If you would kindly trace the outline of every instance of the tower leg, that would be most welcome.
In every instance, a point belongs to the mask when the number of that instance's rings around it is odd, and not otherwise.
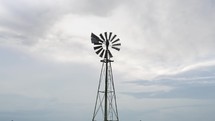
[[[107,115],[108,117],[107,112],[107,100],[108,102],[107,98],[108,99],[107,95],[108,91],[108,61],[104,64],[106,65],[105,74],[105,110],[104,117],[104,121],[107,121]]]

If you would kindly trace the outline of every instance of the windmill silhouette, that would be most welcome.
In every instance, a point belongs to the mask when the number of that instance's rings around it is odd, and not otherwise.
[[[91,34],[91,41],[94,45],[94,49],[96,53],[97,54],[102,58],[101,63],[102,61],[102,67],[100,75],[98,89],[97,93],[95,106],[93,116],[92,121],[97,121],[101,120],[106,121],[119,121],[117,106],[115,90],[112,71],[111,62],[115,62],[112,60],[111,59],[113,56],[110,50],[115,50],[119,51],[120,49],[121,43],[119,43],[120,39],[115,35],[113,35],[111,31],[109,34],[106,32],[103,33],[105,34],[100,34],[99,37],[92,33]]]

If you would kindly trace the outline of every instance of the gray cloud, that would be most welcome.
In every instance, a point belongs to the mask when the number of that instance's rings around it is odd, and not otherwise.
[[[1,41],[5,41],[8,40],[17,42],[26,45],[30,44],[37,42],[39,38],[41,38],[46,35],[48,30],[53,24],[56,20],[63,12],[63,11],[58,8],[57,9],[55,4],[53,4],[53,6],[49,5],[51,1],[45,1],[41,2],[21,0],[15,2],[10,0],[6,1],[1,1],[2,5],[3,6],[4,6],[6,12],[4,13],[7,15],[1,15],[2,18],[0,22],[1,26],[2,29],[1,34],[4,38],[1,39]],[[59,5],[61,9],[63,7]],[[55,3],[54,0],[53,3]]]
[[[11,41],[17,41],[26,45],[37,42],[39,38],[43,38],[49,33],[50,29],[53,25],[55,23],[64,15],[73,13],[74,14],[89,14],[101,16],[105,16],[111,11],[119,4],[119,2],[109,1],[100,1],[96,0],[90,1],[85,0],[79,1],[73,1],[65,0],[61,1],[57,0],[54,1],[46,0],[42,2],[40,1],[29,1],[23,0],[15,1],[8,0],[6,1],[2,0],[1,3],[5,12],[1,16],[0,24],[2,29],[1,34],[1,41],[5,41],[9,39]]]
[[[210,66],[208,67],[203,67],[191,70],[178,74],[170,76],[168,76],[170,75],[157,77],[157,79],[149,81],[147,80],[142,80],[131,82],[129,83],[135,83],[138,85],[149,86],[158,85],[158,87],[164,85],[171,87],[172,87],[172,89],[168,91],[161,91],[149,92],[151,91],[145,92],[140,92],[142,91],[136,92],[130,92],[132,93],[126,92],[128,93],[124,92],[123,93],[131,95],[138,98],[182,98],[201,99],[214,99],[215,97],[214,93],[215,79],[214,81],[215,75],[215,70],[214,66]]]
[[[76,13],[81,14],[90,14],[104,17],[110,15],[111,13],[112,15],[114,11],[119,5],[123,4],[123,1],[119,0],[120,1],[111,0],[107,1],[103,0],[90,0],[92,1],[86,0],[82,0],[77,2],[73,2],[76,4],[72,6],[75,7],[71,9]]]

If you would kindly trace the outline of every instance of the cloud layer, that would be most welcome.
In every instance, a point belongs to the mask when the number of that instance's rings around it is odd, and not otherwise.
[[[25,121],[26,120],[36,121],[41,120],[52,121],[61,119],[70,120],[88,120],[90,109],[93,109],[94,94],[100,69],[100,58],[95,54],[90,41],[90,36],[91,32],[97,34],[107,31],[111,31],[121,39],[122,47],[120,52],[113,51],[114,57],[113,69],[117,89],[119,93],[119,106],[125,120],[133,119],[138,120],[165,120],[177,121],[176,117],[184,117],[184,120],[199,120],[205,118],[205,121],[212,121],[214,115],[208,115],[215,111],[213,102],[215,97],[213,93],[215,84],[214,80],[215,66],[215,36],[214,32],[215,24],[215,3],[210,0],[187,0],[189,1],[169,0],[143,0],[145,1],[133,0],[118,1],[110,0],[47,0],[39,1],[19,0],[15,1],[11,0],[0,0],[0,64],[1,68],[0,87],[0,95],[5,99],[0,101],[0,119],[9,121],[11,116],[17,119]],[[184,111],[191,115],[197,115],[200,117],[192,117],[185,115]],[[131,117],[126,116],[126,112],[133,115]],[[83,113],[86,117],[79,116]],[[23,115],[30,115],[24,118]],[[196,110],[206,110],[201,112]]]

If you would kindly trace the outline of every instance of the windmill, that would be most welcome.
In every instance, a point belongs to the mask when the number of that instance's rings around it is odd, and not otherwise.
[[[111,62],[113,62],[114,61],[110,59],[113,57],[111,50],[115,50],[119,51],[120,49],[121,43],[119,43],[120,38],[117,38],[117,36],[112,34],[112,32],[109,33],[109,34],[106,32],[103,33],[105,34],[100,34],[99,37],[92,33],[91,34],[91,41],[94,45],[94,49],[96,53],[97,54],[102,58],[101,63],[102,61],[102,67],[100,75],[98,89],[97,93],[95,106],[93,116],[92,121],[115,121],[119,121],[117,106],[116,100],[115,89],[114,84],[112,71]]]

